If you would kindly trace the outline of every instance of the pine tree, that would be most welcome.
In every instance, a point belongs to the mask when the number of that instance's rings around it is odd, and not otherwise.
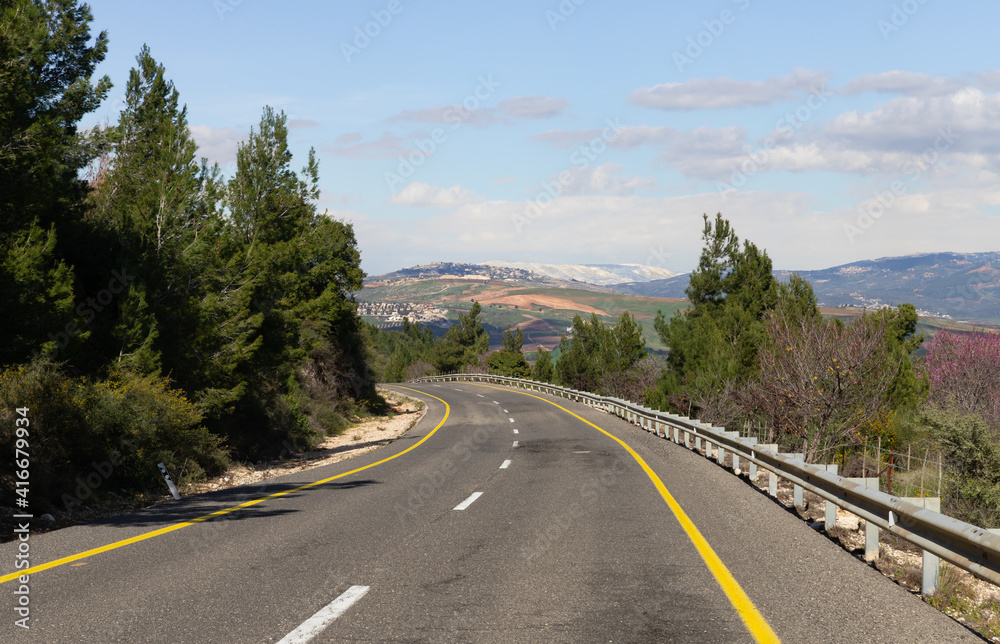
[[[159,372],[162,354],[166,356],[168,371],[185,379],[183,359],[199,314],[196,305],[206,266],[196,255],[207,252],[205,242],[213,223],[208,215],[215,206],[205,207],[199,202],[211,175],[203,172],[195,158],[196,146],[187,125],[186,108],[180,105],[178,90],[165,77],[164,67],[155,61],[146,45],[136,57],[137,66],[131,70],[125,93],[125,107],[109,135],[113,143],[113,155],[96,183],[92,201],[96,226],[95,237],[114,249],[111,265],[103,267],[105,272],[114,268],[134,276],[118,303],[118,320],[107,326],[106,349],[120,362],[145,373]]]
[[[524,337],[520,328],[508,328],[503,332],[501,349],[494,352],[490,355],[487,361],[491,373],[512,377],[524,378],[528,376],[531,370],[522,352]]]
[[[746,241],[741,248],[737,234],[720,212],[712,222],[705,214],[703,234],[704,245],[698,266],[692,274],[687,292],[691,306],[668,320],[660,313],[655,320],[655,328],[670,351],[666,369],[653,392],[647,396],[647,404],[664,409],[673,409],[685,412],[713,405],[756,373],[758,348],[766,341],[763,321],[778,304],[780,289],[772,274],[772,263],[766,252]]]
[[[107,49],[107,35],[103,32],[92,39],[90,32],[91,13],[89,7],[74,0],[13,0],[0,4],[0,297],[12,313],[0,318],[0,364],[25,361],[37,353],[64,355],[86,333],[78,330],[74,310],[76,288],[71,243],[84,218],[80,206],[87,187],[77,176],[93,156],[93,142],[77,131],[78,120],[97,108],[112,85],[107,77],[91,82],[95,68],[103,59]]]

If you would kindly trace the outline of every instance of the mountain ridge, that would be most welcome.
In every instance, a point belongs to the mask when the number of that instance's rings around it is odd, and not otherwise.
[[[861,260],[818,270],[793,270],[776,269],[772,272],[778,280],[787,281],[791,274],[795,273],[810,281],[820,305],[833,307],[850,306],[872,309],[909,302],[915,305],[922,315],[972,322],[997,323],[1000,319],[1000,252],[961,253],[939,252],[884,257],[870,260]],[[628,294],[661,297],[685,297],[688,278],[683,275],[672,278],[614,285],[617,291]]]

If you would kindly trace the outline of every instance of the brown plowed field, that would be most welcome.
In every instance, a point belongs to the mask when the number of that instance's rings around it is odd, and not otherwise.
[[[532,295],[509,295],[500,297],[482,298],[476,299],[484,306],[490,304],[500,304],[528,309],[533,305],[544,306],[548,308],[562,310],[571,310],[602,315],[608,315],[605,311],[581,304],[569,299],[551,296],[530,294]]]

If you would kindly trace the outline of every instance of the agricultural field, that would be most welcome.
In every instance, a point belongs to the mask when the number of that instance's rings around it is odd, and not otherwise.
[[[482,308],[481,319],[491,336],[491,348],[498,348],[503,330],[515,326],[521,329],[525,337],[524,351],[530,355],[540,347],[551,350],[557,346],[561,336],[568,333],[576,314],[588,319],[594,313],[607,324],[611,324],[627,309],[642,326],[648,349],[659,352],[667,350],[654,330],[654,320],[660,310],[668,317],[686,306],[686,300],[562,288],[530,286],[506,280],[427,279],[367,287],[355,295],[357,300],[363,302],[405,302],[428,305],[447,309],[446,319],[455,322],[461,312],[469,310],[476,301]],[[929,338],[939,330],[970,331],[974,326],[946,319],[922,317],[917,329]],[[845,307],[820,307],[823,315],[851,321],[864,313],[864,309]],[[447,327],[441,323],[432,327],[437,335],[443,334]],[[366,321],[375,324],[381,322],[376,317],[365,317]]]
[[[459,312],[469,310],[475,300],[482,308],[481,320],[490,333],[493,348],[498,347],[503,330],[510,326],[518,326],[525,335],[525,352],[533,352],[540,346],[551,351],[571,326],[575,315],[587,318],[594,314],[610,325],[627,309],[642,325],[648,348],[657,351],[666,350],[653,328],[655,316],[661,309],[668,317],[685,304],[683,300],[549,287],[525,286],[515,282],[496,280],[486,282],[454,279],[432,279],[363,288],[355,297],[361,302],[409,302],[449,309],[448,319],[457,319]],[[378,322],[373,317],[368,322]]]

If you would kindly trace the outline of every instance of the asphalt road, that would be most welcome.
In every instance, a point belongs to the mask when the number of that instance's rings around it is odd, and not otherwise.
[[[18,579],[0,583],[5,609],[0,629],[1,642],[398,642],[750,642],[774,635],[786,642],[976,642],[982,640],[846,552],[766,496],[707,459],[584,405],[509,389],[465,383],[407,385],[409,393],[427,401],[430,411],[416,427],[388,447],[346,461],[250,486],[185,499],[99,523],[30,536],[31,565],[38,566],[97,549],[103,550],[29,574],[30,630],[15,627]],[[0,572],[13,573],[18,543],[0,544]],[[191,520],[275,494],[280,494],[209,520]]]

